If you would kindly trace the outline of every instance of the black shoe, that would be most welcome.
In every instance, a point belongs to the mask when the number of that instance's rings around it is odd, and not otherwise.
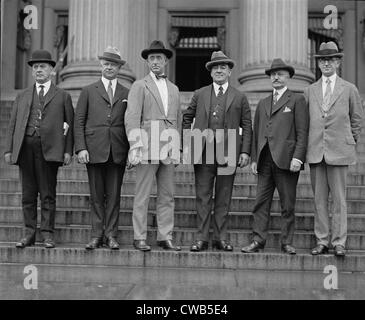
[[[91,239],[91,241],[84,247],[88,250],[93,250],[102,246],[102,239],[100,238],[95,238],[97,237]]]
[[[327,254],[328,252],[328,247],[322,244],[318,244],[315,248],[312,249],[311,253],[312,255],[316,255]]]
[[[112,237],[108,237],[106,243],[109,248],[113,250],[119,250],[119,244],[115,238],[111,236]]]
[[[226,251],[233,251],[233,247],[228,241],[224,240],[213,240],[212,243],[212,248],[215,249]]]
[[[336,245],[334,248],[334,255],[340,257],[344,257],[346,253],[346,252],[345,248],[341,245]]]
[[[35,240],[34,237],[26,237],[22,238],[19,242],[17,242],[15,246],[18,248],[23,248],[29,246],[31,246],[35,244]]]
[[[181,251],[181,247],[173,244],[172,240],[164,240],[162,241],[157,241],[157,245],[161,247],[166,250]]]
[[[208,242],[206,241],[198,240],[194,242],[191,246],[190,251],[195,252],[204,251],[202,250],[207,250],[208,248]]]
[[[50,249],[48,248],[53,248],[55,247],[55,243],[53,239],[52,238],[48,238],[44,240],[43,243],[45,248]]]
[[[135,248],[141,251],[150,251],[151,249],[152,248],[148,245],[147,244],[145,240],[134,240],[133,244]]]
[[[281,247],[282,252],[286,253],[290,255],[295,255],[296,253],[296,249],[292,246],[288,244],[282,244]]]
[[[244,253],[254,253],[259,251],[259,250],[264,248],[264,245],[257,242],[258,241],[253,240],[250,245],[244,247],[240,250]]]

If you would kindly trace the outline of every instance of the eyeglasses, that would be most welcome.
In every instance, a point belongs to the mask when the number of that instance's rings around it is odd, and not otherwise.
[[[338,61],[338,58],[319,58],[318,61],[319,63],[324,64],[327,62],[328,63],[335,63],[333,62]]]

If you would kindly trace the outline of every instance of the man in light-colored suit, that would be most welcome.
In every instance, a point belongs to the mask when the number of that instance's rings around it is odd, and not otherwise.
[[[158,226],[157,237],[157,244],[165,250],[182,250],[172,242],[172,236],[174,221],[174,167],[180,160],[180,142],[179,135],[181,124],[181,115],[179,91],[177,87],[167,79],[164,73],[165,67],[172,55],[172,51],[166,49],[161,41],[156,40],[151,43],[150,47],[142,51],[141,55],[147,62],[150,72],[145,78],[137,81],[132,85],[128,98],[128,105],[125,117],[126,128],[130,145],[129,160],[131,165],[136,166],[136,186],[133,210],[134,248],[143,251],[148,251],[152,248],[146,243],[147,235],[147,223],[148,205],[154,177],[156,177],[157,185],[156,213]],[[173,139],[169,142],[164,142],[169,140],[169,136]]]
[[[333,246],[335,255],[344,257],[347,233],[346,179],[349,165],[356,164],[356,144],[360,135],[363,111],[359,94],[357,88],[352,84],[340,78],[336,73],[342,56],[334,42],[321,43],[317,56],[318,64],[323,76],[317,82],[306,88],[304,94],[309,105],[310,119],[307,160],[310,165],[311,180],[315,203],[315,221],[314,230],[318,245],[310,251],[314,255],[327,253],[330,241]],[[332,223],[332,235],[330,240],[329,235],[329,223],[328,200],[329,193],[331,193],[333,202]]]

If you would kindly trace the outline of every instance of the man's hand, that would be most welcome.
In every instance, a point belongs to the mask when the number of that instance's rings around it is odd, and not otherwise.
[[[257,167],[257,162],[252,162],[251,165],[251,170],[254,175],[257,175],[258,174]]]
[[[68,153],[64,153],[64,160],[63,165],[69,165],[71,162],[72,158],[70,154]]]
[[[240,167],[241,168],[247,166],[249,162],[249,155],[245,153],[241,153],[239,157],[239,161],[238,163]]]
[[[135,148],[131,150],[130,150],[128,154],[128,158],[130,165],[135,166],[139,164],[142,160],[142,152],[141,148]]]
[[[291,161],[290,166],[290,171],[295,172],[301,171],[300,170],[302,164],[298,160],[293,158]]]
[[[12,154],[10,151],[9,153],[7,153],[4,155],[4,159],[7,164],[11,164],[11,158]]]
[[[89,154],[87,150],[81,150],[77,155],[79,163],[84,164],[85,164],[89,163]]]

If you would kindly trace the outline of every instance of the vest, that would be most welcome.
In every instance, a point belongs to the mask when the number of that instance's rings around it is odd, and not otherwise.
[[[40,103],[38,94],[37,93],[36,86],[33,91],[33,96],[30,113],[25,133],[27,136],[31,136],[35,133],[38,136],[40,136],[39,131],[40,124],[42,115],[43,105]]]
[[[223,129],[224,127],[225,113],[226,107],[227,93],[228,89],[221,97],[217,97],[215,94],[214,87],[212,87],[211,96],[211,103],[209,117],[208,128],[209,128],[215,131],[217,129]]]

